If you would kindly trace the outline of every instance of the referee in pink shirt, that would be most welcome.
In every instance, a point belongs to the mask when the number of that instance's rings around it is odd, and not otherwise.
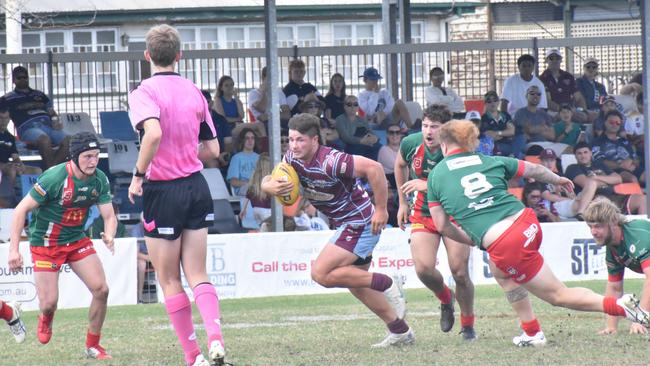
[[[197,366],[222,365],[225,354],[220,322],[219,302],[215,288],[210,282],[206,272],[207,229],[213,222],[213,205],[207,182],[200,173],[203,166],[200,160],[215,159],[219,154],[219,145],[208,106],[201,92],[193,83],[173,71],[181,56],[179,32],[166,24],[152,27],[147,33],[145,57],[150,64],[155,75],[143,81],[129,96],[130,118],[135,129],[140,131],[142,137],[139,154],[129,189],[129,199],[134,203],[134,196],[143,196],[144,207],[143,220],[147,249],[165,298],[166,310],[184,352],[187,365]],[[181,266],[193,293],[196,306],[201,314],[208,337],[208,360],[203,357],[195,335],[190,301],[182,286],[180,272]]]

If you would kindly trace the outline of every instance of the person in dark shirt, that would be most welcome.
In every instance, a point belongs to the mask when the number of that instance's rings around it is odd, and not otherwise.
[[[595,80],[598,73],[599,64],[598,60],[592,57],[590,57],[584,60],[583,67],[584,72],[582,76],[576,79],[576,83],[579,90],[583,97],[587,109],[588,119],[591,122],[597,118],[602,98],[608,95],[604,85]]]
[[[592,149],[594,161],[599,161],[608,166],[607,167],[621,175],[624,183],[638,182],[638,180],[643,174],[643,167],[639,165],[639,160],[630,142],[625,138],[619,136],[618,133],[623,122],[623,115],[617,111],[609,111],[605,116],[605,130],[602,135],[598,136],[594,141]]]
[[[13,122],[19,137],[22,141],[37,148],[43,160],[45,169],[64,161],[68,155],[68,144],[69,136],[63,132],[61,124],[49,98],[42,92],[29,87],[28,70],[20,65],[13,69],[12,74],[15,89],[0,98],[0,111],[8,111]],[[56,145],[60,148],[55,149]]]
[[[331,77],[329,90],[325,98],[326,109],[325,110],[325,117],[333,124],[336,118],[345,113],[344,105],[344,101],[346,97],[346,87],[344,78],[340,73],[336,73]]]
[[[230,159],[233,146],[232,135],[232,126],[225,117],[216,112],[212,107],[213,100],[210,92],[206,90],[201,90],[202,93],[208,103],[213,123],[217,134],[217,138],[222,149],[218,158],[212,161],[203,163],[209,168],[227,168],[229,164]]]
[[[291,109],[291,116],[300,113],[300,104],[308,94],[313,93],[320,97],[320,94],[312,84],[303,80],[306,72],[305,67],[305,63],[301,60],[292,60],[289,65],[289,72],[290,82],[282,89],[287,98],[287,102]]]
[[[480,131],[494,140],[496,154],[506,156],[512,155],[523,160],[526,142],[525,137],[521,128],[517,130],[509,113],[498,110],[500,101],[498,94],[494,91],[489,91],[484,95],[485,107],[485,112],[481,118],[481,124]]]

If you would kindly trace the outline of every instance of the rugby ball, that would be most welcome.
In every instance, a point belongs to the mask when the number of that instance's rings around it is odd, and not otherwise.
[[[299,178],[295,170],[291,165],[284,162],[280,162],[273,170],[271,175],[273,180],[280,180],[289,181],[293,183],[293,188],[289,194],[281,196],[276,196],[276,198],[282,205],[289,206],[293,204],[298,200],[300,192],[300,183]]]

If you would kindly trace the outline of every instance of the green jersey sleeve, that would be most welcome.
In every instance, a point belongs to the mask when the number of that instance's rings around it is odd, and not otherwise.
[[[32,198],[38,202],[41,206],[58,196],[58,192],[62,183],[62,180],[59,167],[57,166],[47,170],[39,176],[36,183],[32,187],[29,193]]]
[[[427,200],[429,204],[429,205],[434,204],[439,204],[439,192],[437,191],[435,183],[436,183],[437,179],[435,174],[438,169],[434,168],[429,174],[428,176],[427,183]]]
[[[506,174],[506,179],[510,179],[514,177],[521,177],[523,174],[524,165],[523,161],[521,161],[515,158],[500,156],[493,156],[494,159],[501,162],[504,165]]]

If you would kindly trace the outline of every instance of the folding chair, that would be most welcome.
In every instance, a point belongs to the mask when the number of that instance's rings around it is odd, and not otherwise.
[[[208,227],[208,234],[214,234],[241,233],[243,231],[237,220],[236,216],[231,206],[230,202],[226,199],[217,199],[213,200],[214,216],[214,222],[212,226]]]
[[[209,168],[201,170],[201,172],[208,183],[212,199],[215,200],[223,199],[227,199],[231,196],[228,190],[224,179],[221,172],[219,168]]]
[[[63,125],[63,130],[66,134],[73,135],[80,132],[89,132],[97,135],[96,129],[92,122],[90,117],[87,113],[83,112],[77,113],[59,113],[59,119]],[[103,138],[100,136],[97,137],[101,145],[112,142],[110,141],[112,140]]]
[[[99,112],[102,136],[109,139],[123,141],[138,141],[138,136],[132,126],[128,113],[125,111],[113,111],[109,112]]]

